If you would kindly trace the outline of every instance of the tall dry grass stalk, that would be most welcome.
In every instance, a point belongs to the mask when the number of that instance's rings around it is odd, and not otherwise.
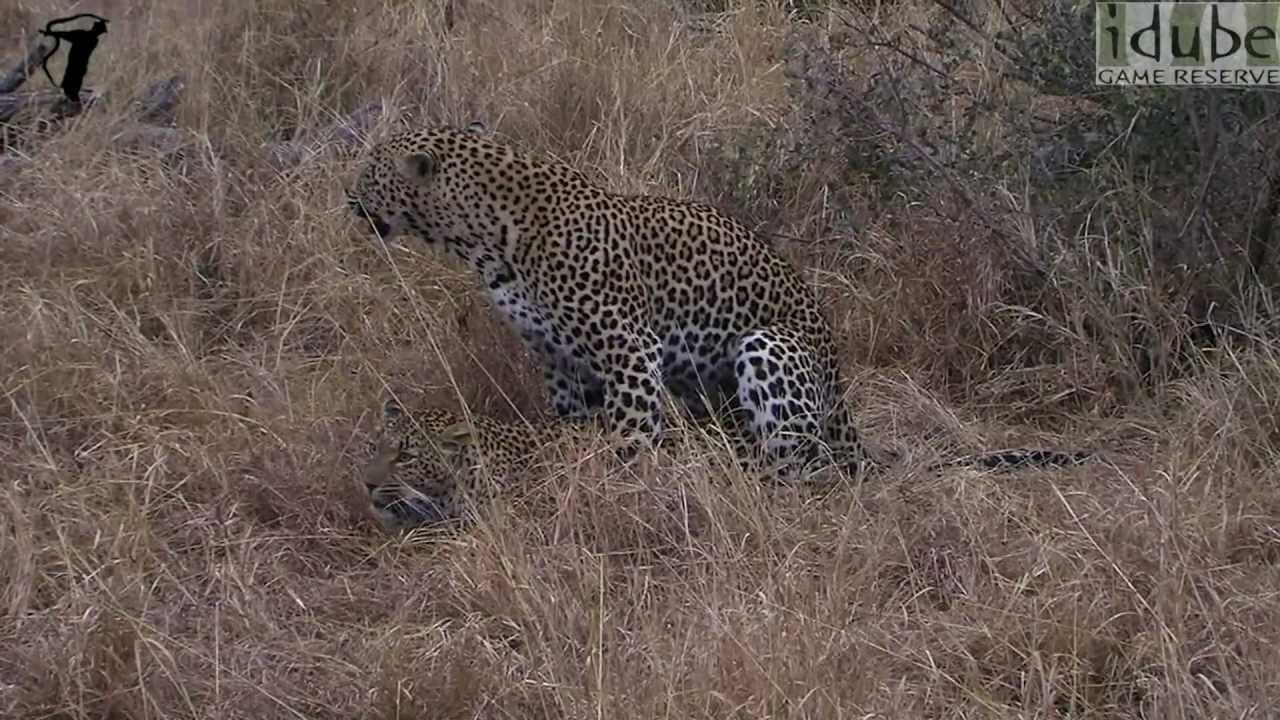
[[[15,718],[1076,718],[1267,718],[1280,703],[1278,345],[1261,333],[1152,376],[1132,354],[1138,325],[1149,354],[1176,353],[1182,325],[1137,255],[1078,252],[1143,222],[1141,187],[1100,200],[1093,225],[1042,229],[1011,178],[1002,218],[1031,248],[1064,250],[1038,291],[1058,299],[1036,311],[1023,305],[1009,250],[962,222],[947,226],[858,182],[834,183],[832,159],[815,153],[800,172],[783,171],[785,143],[747,158],[748,139],[765,127],[786,137],[796,117],[785,71],[794,25],[781,9],[749,7],[709,20],[676,3],[459,0],[447,33],[440,2],[103,2],[91,9],[112,19],[88,81],[108,99],[55,135],[23,140],[0,182],[0,716]],[[378,127],[377,138],[405,124],[485,122],[527,149],[564,158],[612,189],[704,198],[818,243],[777,242],[820,284],[844,342],[852,395],[870,438],[907,449],[907,463],[871,483],[830,493],[768,492],[721,457],[675,451],[612,474],[602,446],[567,446],[537,484],[503,499],[473,532],[431,543],[383,537],[365,514],[354,477],[381,398],[456,404],[503,417],[544,414],[539,373],[460,269],[414,245],[385,252],[345,213],[340,194],[360,158],[317,157],[283,178],[264,160],[263,145],[303,134],[377,98],[403,111]],[[133,121],[126,99],[175,69],[188,77],[177,123],[199,139],[180,159],[113,149]],[[1109,451],[1108,460],[1078,470],[997,475],[923,472],[938,455],[1034,442]],[[21,53],[20,36],[68,9],[50,1],[6,0],[0,7],[6,64]],[[837,200],[857,209],[857,232],[842,231]]]

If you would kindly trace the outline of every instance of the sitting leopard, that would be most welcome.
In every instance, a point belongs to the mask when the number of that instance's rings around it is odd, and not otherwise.
[[[742,422],[737,423],[762,460],[783,468],[831,457],[854,469],[867,459],[841,394],[837,353],[830,324],[803,278],[770,244],[737,221],[708,205],[656,196],[612,194],[564,163],[530,156],[498,142],[474,125],[466,130],[443,127],[402,133],[376,145],[348,197],[349,205],[385,241],[408,234],[453,253],[482,280],[494,305],[544,360],[545,377],[555,412],[564,419],[579,420],[603,411],[606,425],[630,440],[656,440],[663,428],[660,391],[664,386],[696,413],[705,413],[706,401],[734,403]]]
[[[388,533],[472,521],[479,503],[493,499],[499,493],[528,479],[542,451],[579,428],[567,420],[533,425],[520,422],[504,422],[479,414],[467,419],[462,414],[434,407],[411,413],[392,400],[383,404],[381,425],[372,438],[373,453],[363,472],[371,510]],[[1009,468],[1030,462],[1060,464],[1082,462],[1088,455],[1042,450],[1020,450],[974,455],[929,466],[930,471],[965,465],[994,469]],[[741,461],[749,461],[751,456],[739,437],[729,436],[729,452]],[[712,448],[696,432],[690,438],[704,450]],[[694,427],[706,430],[714,427],[710,422],[694,420]]]
[[[564,163],[533,157],[494,140],[475,123],[465,130],[442,127],[401,133],[374,146],[347,199],[353,210],[384,241],[408,234],[454,254],[482,280],[492,301],[544,361],[545,380],[558,416],[575,422],[603,411],[605,423],[628,439],[655,440],[663,429],[660,389],[665,386],[697,416],[732,414],[737,444],[750,448],[753,460],[785,476],[814,462],[835,463],[855,474],[873,461],[860,442],[842,391],[833,331],[812,290],[772,245],[734,219],[705,204],[648,195],[623,195],[609,192]],[[1064,456],[1029,451],[1023,459],[1040,464],[1059,462]]]

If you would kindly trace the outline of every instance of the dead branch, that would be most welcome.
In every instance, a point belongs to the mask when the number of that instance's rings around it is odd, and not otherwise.
[[[26,81],[34,69],[41,64],[52,48],[52,42],[41,39],[30,45],[26,56],[0,80],[0,94],[12,93]]]
[[[0,123],[8,122],[20,113],[27,110],[37,111],[57,117],[77,114],[101,99],[99,94],[91,90],[85,90],[80,93],[81,99],[79,106],[72,111],[64,94],[59,91],[39,91],[23,93],[0,94]]]
[[[175,127],[176,111],[186,81],[181,75],[175,75],[150,85],[133,103],[138,113],[138,123],[119,130],[112,139],[111,147],[126,152],[155,152],[165,156],[180,155],[193,148],[197,138],[190,131]],[[384,103],[377,101],[362,106],[323,129],[293,141],[268,144],[264,149],[268,163],[278,172],[283,173],[331,151],[346,152],[362,143],[370,130],[384,113]],[[0,123],[7,122],[28,111],[37,116],[63,117],[70,114],[64,95],[56,91],[37,91],[24,93],[0,92]],[[25,59],[6,76],[3,87],[18,88],[48,51],[38,42]],[[101,99],[99,93],[83,91],[80,110]]]
[[[185,79],[180,75],[174,75],[165,80],[154,83],[147,89],[138,101],[139,111],[139,119],[143,122],[158,125],[173,125],[176,120],[176,109],[180,95],[185,86]]]
[[[318,132],[312,133],[310,138],[269,144],[265,148],[269,164],[278,172],[285,172],[326,153],[329,149],[336,149],[340,152],[350,150],[364,141],[369,131],[385,111],[382,101],[366,103],[350,114]]]
[[[368,133],[384,113],[385,109],[382,101],[368,103],[357,109],[349,116],[328,129],[327,136],[331,139],[347,145],[354,145],[364,141]]]

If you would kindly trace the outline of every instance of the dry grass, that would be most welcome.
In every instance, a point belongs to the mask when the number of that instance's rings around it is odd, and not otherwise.
[[[913,461],[873,483],[819,497],[798,493],[773,496],[717,459],[677,453],[613,474],[596,447],[568,447],[540,484],[510,496],[475,531],[437,544],[385,539],[365,514],[353,479],[376,408],[388,391],[509,417],[544,412],[537,371],[461,271],[415,247],[384,253],[342,209],[341,190],[356,165],[318,159],[285,180],[270,173],[259,148],[382,96],[413,111],[414,123],[484,121],[523,146],[566,159],[613,188],[700,197],[729,206],[767,194],[774,228],[801,233],[832,224],[822,157],[779,193],[713,171],[737,134],[790,118],[783,66],[787,24],[780,12],[743,9],[715,36],[697,34],[657,2],[460,1],[453,33],[444,35],[434,3],[197,2],[173,0],[92,7],[112,20],[89,84],[123,99],[177,67],[189,76],[179,121],[205,144],[184,162],[111,152],[111,139],[130,125],[128,107],[110,99],[0,176],[0,692],[0,716],[16,718],[561,718],[1275,717],[1280,698],[1279,344],[1254,336],[1179,371],[1139,378],[1123,318],[1144,317],[1157,353],[1175,346],[1179,320],[1128,257],[1063,256],[1048,281],[1059,300],[1052,314],[1014,305],[1009,256],[974,225],[951,224],[874,197],[856,182],[837,189],[862,206],[861,230],[815,246],[784,244],[822,287],[844,341],[853,395],[872,438],[906,447]],[[929,475],[919,468],[939,454],[1029,442],[1109,450],[1114,461],[1072,471]],[[7,61],[19,54],[16,33],[65,12],[57,2],[8,0],[0,8]],[[1143,215],[1113,198],[1094,224],[1056,239],[1064,247],[1094,246]],[[1003,211],[1012,228],[1033,222],[1015,186]],[[1056,241],[1028,229],[1027,244]]]

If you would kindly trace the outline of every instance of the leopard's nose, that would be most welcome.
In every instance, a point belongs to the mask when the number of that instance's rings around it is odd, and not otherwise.
[[[352,212],[361,220],[371,223],[378,235],[385,237],[390,233],[390,225],[377,214],[367,212],[363,205],[355,197],[348,197],[348,205]]]
[[[391,231],[391,226],[379,216],[365,213],[361,210],[357,210],[358,217],[363,222],[371,224],[374,230],[378,236],[384,238],[388,237]]]

